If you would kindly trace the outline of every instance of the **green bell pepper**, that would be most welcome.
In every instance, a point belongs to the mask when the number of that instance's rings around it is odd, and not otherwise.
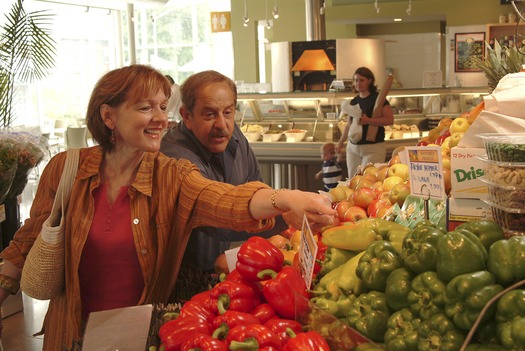
[[[498,241],[494,243],[489,251],[487,266],[488,271],[494,274],[496,282],[504,286],[508,286],[525,278],[525,236],[514,236],[507,239]]]
[[[421,222],[407,234],[403,242],[401,250],[401,256],[406,267],[418,274],[423,272],[435,270],[437,259],[437,240],[445,234],[439,229],[426,222]]]
[[[485,270],[488,256],[487,252],[479,238],[472,233],[466,230],[456,230],[447,233],[439,238],[437,244],[438,253],[436,265],[436,273],[440,279],[447,282],[459,275],[462,274]]]
[[[341,295],[341,291],[339,290],[338,283],[339,280],[344,267],[343,265],[336,268],[329,272],[320,279],[311,293],[319,297],[323,297],[331,299],[335,301]]]
[[[496,318],[498,335],[501,344],[506,348],[514,350],[521,350],[525,349],[525,290],[519,289],[515,290],[512,290],[501,296],[497,304]]]
[[[323,231],[321,240],[324,245],[341,249],[359,252],[366,249],[370,243],[378,239],[378,236],[374,230],[364,225],[359,225],[359,222],[352,226],[341,225],[329,228]]]
[[[460,349],[465,339],[465,334],[449,319],[443,313],[439,313],[434,315],[429,319],[422,322],[418,331],[418,350],[421,351],[433,350],[446,351],[456,351]]]
[[[349,313],[353,306],[353,304],[356,298],[356,295],[352,294],[351,295],[347,295],[341,294],[343,295],[340,295],[336,302],[339,309],[345,317],[348,317]]]
[[[501,226],[495,222],[491,220],[476,220],[474,221],[470,221],[460,225],[455,229],[464,229],[469,231],[476,235],[480,240],[488,252],[493,243],[497,241],[505,238],[504,232]]]
[[[310,300],[314,305],[332,315],[338,318],[343,316],[343,314],[339,307],[339,306],[336,301],[329,299],[317,297],[315,297]]]
[[[390,242],[383,240],[376,241],[369,245],[360,259],[356,268],[356,274],[367,288],[371,290],[384,291],[386,287],[386,279],[392,271],[403,266],[402,260],[396,250]]]
[[[408,294],[407,298],[411,311],[424,320],[430,319],[433,315],[444,312],[444,297],[446,286],[438,277],[436,272],[430,271],[419,274],[412,280],[411,289]]]
[[[337,283],[338,287],[347,295],[352,294],[359,295],[365,291],[366,289],[361,279],[357,276],[356,271],[359,262],[361,258],[365,253],[365,251],[362,251],[348,261],[342,266],[342,270]]]
[[[459,328],[467,331],[471,329],[478,317],[480,313],[490,299],[503,290],[502,286],[495,283],[495,278],[493,274],[487,271],[481,271],[477,272],[463,274],[455,277],[447,284],[445,294],[445,313]],[[483,322],[490,320],[494,315],[497,305],[493,305],[484,313]]]
[[[404,308],[395,312],[388,318],[387,325],[387,329],[385,333],[385,343],[389,351],[417,351],[418,343],[418,330],[421,322],[420,318],[415,317],[413,313],[408,308]]]
[[[330,247],[326,250],[325,254],[321,269],[320,274],[324,275],[336,268],[342,265],[357,254],[356,252],[337,248]]]
[[[356,297],[352,307],[349,312],[348,321],[349,325],[368,338],[372,341],[377,342],[383,342],[386,330],[387,330],[387,321],[391,312],[386,302],[386,298],[384,293],[376,291],[370,291],[370,292],[362,294]]]
[[[412,281],[415,276],[413,272],[408,269],[404,267],[400,267],[392,272],[387,278],[386,283],[385,293],[388,305],[394,310],[397,311],[410,306],[408,299],[408,294],[411,289],[411,285]]]

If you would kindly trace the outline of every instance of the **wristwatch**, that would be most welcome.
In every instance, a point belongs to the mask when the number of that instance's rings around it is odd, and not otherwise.
[[[0,274],[0,288],[1,288],[7,291],[12,295],[13,295],[17,294],[20,289],[20,284],[19,280],[16,279],[2,274]],[[4,262],[3,258],[0,257],[0,267]]]

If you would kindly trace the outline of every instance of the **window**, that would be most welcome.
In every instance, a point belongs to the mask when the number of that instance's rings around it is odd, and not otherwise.
[[[132,60],[130,38],[134,37],[136,63],[149,64],[170,75],[179,83],[193,73],[207,69],[214,69],[233,78],[233,50],[231,32],[211,33],[210,11],[230,11],[230,0],[172,0],[163,5],[152,1],[142,3],[138,1],[133,5],[132,33],[129,28],[128,15],[125,2],[109,1],[95,4],[90,0],[81,5],[63,4],[70,0],[57,0],[61,3],[33,0],[25,0],[24,5],[28,12],[46,10],[56,15],[52,24],[52,35],[56,42],[57,50],[56,66],[51,75],[40,81],[18,88],[17,120],[15,124],[39,125],[44,129],[51,129],[54,124],[54,120],[67,118],[74,123],[83,123],[90,94],[98,78],[109,70],[129,64]]]

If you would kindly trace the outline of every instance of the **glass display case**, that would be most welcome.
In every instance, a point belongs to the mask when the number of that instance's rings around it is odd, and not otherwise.
[[[282,135],[275,140],[265,139],[262,135],[250,139],[250,143],[261,165],[265,181],[276,188],[283,187],[314,191],[322,188],[322,182],[314,179],[315,174],[321,167],[320,148],[324,142],[338,142],[347,117],[340,115],[340,107],[343,100],[351,100],[356,94],[348,91],[314,91],[308,92],[273,93],[239,93],[236,120],[243,130],[256,128],[263,132],[269,130]],[[488,94],[488,87],[477,87],[473,88],[459,87],[451,88],[399,89],[391,90],[387,97],[394,111],[394,125],[389,127],[392,133],[387,133],[387,153],[389,158],[392,151],[398,147],[415,145],[420,137],[436,126],[443,117],[456,117],[469,111],[483,100],[483,95]],[[287,140],[283,132],[290,129],[303,129],[307,131],[305,138],[299,142]]]

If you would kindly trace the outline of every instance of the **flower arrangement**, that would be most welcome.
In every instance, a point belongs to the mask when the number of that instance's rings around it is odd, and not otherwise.
[[[30,172],[41,162],[44,157],[44,152],[43,148],[40,144],[40,133],[36,134],[27,129],[22,129],[18,131],[14,130],[7,132],[0,133],[0,173],[3,179],[4,171],[7,179],[8,176],[11,180],[8,179],[0,185],[0,204],[7,199],[14,198],[21,194],[27,184]]]
[[[8,135],[0,135],[0,203],[3,203],[6,198],[10,188],[15,176],[17,168],[18,156],[18,148],[15,140]]]

